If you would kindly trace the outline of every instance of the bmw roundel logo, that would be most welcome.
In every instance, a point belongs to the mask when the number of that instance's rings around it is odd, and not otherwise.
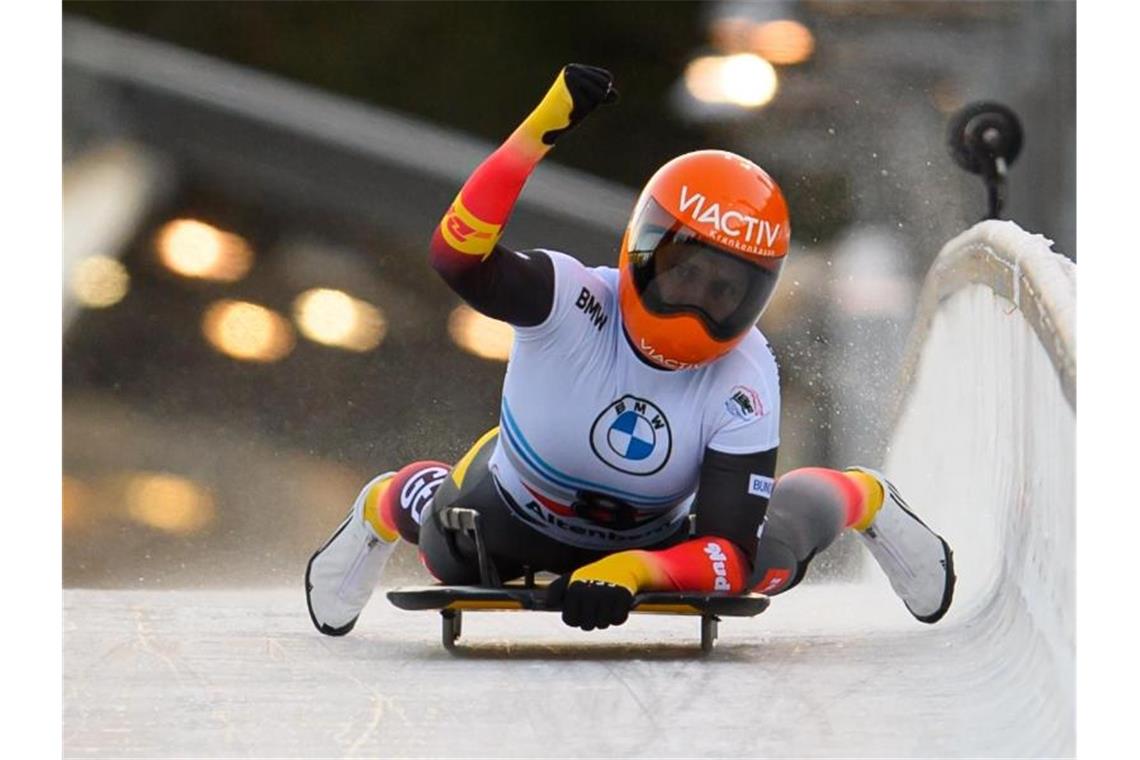
[[[626,394],[611,404],[597,417],[591,429],[591,446],[596,456],[608,465],[624,473],[643,476],[652,474],[660,470],[668,460],[671,450],[671,433],[667,419],[662,411],[650,401]]]

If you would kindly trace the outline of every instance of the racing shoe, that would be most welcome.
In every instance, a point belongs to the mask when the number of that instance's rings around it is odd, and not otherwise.
[[[374,505],[390,483],[396,472],[389,472],[376,477],[365,486],[356,499],[347,517],[330,538],[311,558],[306,569],[305,584],[308,608],[311,620],[319,632],[332,636],[343,636],[351,631],[378,582],[384,566],[396,545],[396,536],[383,540],[365,517],[365,507],[370,493],[375,490]]]
[[[875,478],[883,489],[883,503],[869,526],[857,533],[888,578],[893,589],[916,619],[925,623],[934,623],[941,619],[950,607],[956,578],[954,571],[952,550],[945,540],[934,532],[911,511],[896,489],[881,473],[865,468],[849,468]]]

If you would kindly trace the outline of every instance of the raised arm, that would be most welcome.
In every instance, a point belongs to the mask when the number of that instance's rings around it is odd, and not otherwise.
[[[542,101],[502,145],[476,169],[463,186],[433,234],[430,246],[430,263],[455,292],[483,314],[519,325],[536,325],[547,317],[553,302],[553,267],[546,255],[513,253],[497,243],[529,175],[558,139],[602,103],[612,102],[617,96],[610,73],[597,67],[572,64],[564,67]]]

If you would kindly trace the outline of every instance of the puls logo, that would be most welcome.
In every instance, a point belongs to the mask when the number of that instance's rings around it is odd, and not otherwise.
[[[781,234],[782,224],[772,224],[768,221],[736,211],[721,212],[720,203],[714,202],[710,203],[705,195],[699,192],[691,192],[686,184],[681,186],[679,207],[682,213],[688,212],[694,222],[712,225],[716,231],[730,239],[736,244],[767,249],[771,250]]]
[[[401,490],[400,497],[400,505],[403,510],[408,511],[416,524],[421,524],[423,511],[449,472],[445,467],[432,466],[418,472],[405,483]]]
[[[714,584],[714,589],[720,591],[726,591],[730,590],[730,584],[727,575],[727,568],[726,563],[728,559],[719,545],[714,542],[709,542],[703,549],[704,553],[709,557],[713,571],[715,575]]]
[[[592,450],[599,459],[612,468],[627,474],[643,476],[655,473],[664,467],[670,456],[672,443],[670,426],[664,412],[650,401],[630,395],[625,395],[605,408],[598,416],[592,426],[590,436]]]

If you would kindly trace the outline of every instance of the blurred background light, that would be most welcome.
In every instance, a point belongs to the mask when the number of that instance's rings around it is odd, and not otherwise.
[[[966,105],[961,89],[955,82],[948,79],[942,79],[931,85],[928,91],[928,96],[932,104],[939,112],[949,115]]]
[[[770,63],[755,55],[746,53],[724,56],[705,56],[695,59],[687,66],[684,77],[685,85],[689,93],[699,101],[711,104],[728,104],[749,108],[763,106],[772,100],[778,90],[778,80],[775,70]]]
[[[62,522],[64,530],[71,530],[90,521],[91,488],[75,476],[64,474],[62,480]]]
[[[807,27],[798,21],[783,19],[750,26],[748,33],[748,48],[754,53],[774,64],[787,65],[799,64],[807,60],[813,52],[815,43],[813,35]]]
[[[449,318],[448,329],[453,340],[460,348],[479,357],[502,361],[508,360],[514,336],[513,328],[507,323],[487,317],[462,303],[452,311]]]
[[[208,491],[189,479],[165,473],[139,473],[131,476],[126,485],[124,495],[124,506],[129,517],[140,523],[169,533],[184,534],[198,532],[213,522],[215,515],[214,500]]]
[[[104,308],[114,305],[124,298],[129,288],[129,275],[125,267],[117,259],[97,255],[84,258],[73,267],[71,278],[71,293],[79,303],[90,308]]]
[[[64,292],[63,319],[65,329],[77,317],[82,307],[104,308],[118,300],[104,302],[113,290],[105,291],[99,286],[100,295],[87,304],[74,290],[77,275],[76,267],[93,256],[116,258],[125,255],[127,247],[155,205],[165,199],[172,185],[170,165],[159,153],[121,136],[98,140],[77,150],[65,152],[63,171],[63,278],[61,284]],[[92,285],[86,278],[96,273],[79,274],[85,288]]]
[[[272,310],[247,302],[223,300],[214,303],[207,309],[202,322],[203,333],[212,346],[224,354],[243,361],[264,362],[278,361],[288,355],[295,345],[293,330],[286,319]]]
[[[245,276],[252,265],[253,253],[249,245],[241,236],[220,230],[204,222],[192,219],[176,219],[165,224],[157,233],[156,244],[160,260],[168,268],[176,273],[186,277],[227,282],[234,282]]]
[[[381,343],[387,333],[387,321],[379,308],[339,290],[319,288],[305,291],[294,301],[293,314],[300,331],[305,337],[317,343],[359,352],[369,351]]]
[[[753,20],[738,16],[726,16],[714,19],[710,24],[709,29],[710,40],[715,48],[720,52],[726,54],[742,52],[748,49],[750,31],[757,25]]]

